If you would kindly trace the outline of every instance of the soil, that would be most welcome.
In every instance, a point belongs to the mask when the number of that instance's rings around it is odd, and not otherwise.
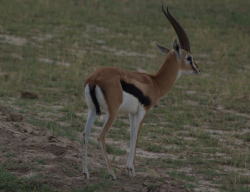
[[[103,175],[105,168],[103,159],[97,147],[91,144],[89,151],[91,151],[90,157],[94,160],[91,161],[91,178],[87,181],[81,173],[80,142],[70,140],[66,138],[52,135],[46,128],[36,127],[25,122],[25,117],[18,113],[14,113],[9,109],[0,106],[0,163],[5,166],[8,171],[21,178],[29,178],[37,176],[39,183],[48,185],[57,191],[71,191],[74,189],[82,189],[90,185],[107,182],[107,179]],[[152,174],[139,172],[135,178],[129,178],[124,168],[116,166],[116,171],[118,179],[114,181],[108,180],[110,183],[110,187],[106,187],[104,191],[151,192],[187,192],[183,184],[176,181],[169,177],[164,175],[152,176]],[[143,169],[143,165],[136,165],[138,169]]]

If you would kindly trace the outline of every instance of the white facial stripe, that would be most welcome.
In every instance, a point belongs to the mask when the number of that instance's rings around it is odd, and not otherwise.
[[[192,68],[194,72],[199,72],[199,70],[197,66],[193,60],[193,57],[189,55],[189,57],[188,55],[186,59],[188,64],[191,65]]]
[[[192,67],[196,73],[199,73],[199,70],[197,66],[193,61],[192,64],[191,62]]]

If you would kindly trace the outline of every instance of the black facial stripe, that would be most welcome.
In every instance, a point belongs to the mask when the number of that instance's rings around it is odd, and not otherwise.
[[[136,97],[142,105],[147,106],[148,106],[152,103],[151,102],[149,97],[144,95],[143,92],[134,85],[126,82],[123,80],[119,81],[121,82],[122,89],[126,92]]]

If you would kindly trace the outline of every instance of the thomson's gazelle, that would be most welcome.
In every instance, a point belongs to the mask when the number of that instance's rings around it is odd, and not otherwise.
[[[102,130],[98,140],[109,172],[114,179],[116,178],[109,161],[105,145],[105,138],[107,134],[118,114],[121,111],[127,112],[129,116],[130,126],[130,148],[127,163],[127,168],[129,176],[135,176],[134,163],[138,133],[143,121],[146,112],[155,105],[156,105],[160,98],[166,94],[169,91],[181,74],[198,74],[199,70],[193,59],[190,49],[190,43],[185,31],[174,17],[162,5],[162,10],[164,14],[174,28],[179,40],[179,43],[175,40],[173,44],[173,49],[169,49],[159,45],[160,50],[166,53],[166,60],[156,74],[151,74],[128,71],[123,69],[112,67],[99,68],[86,79],[84,88],[85,90],[85,97],[88,108],[88,115],[87,120],[83,134],[83,147],[84,151],[83,162],[83,172],[87,178],[89,178],[89,174],[87,166],[87,147],[91,129],[94,123],[96,116],[100,114],[102,110],[106,115],[106,119]]]

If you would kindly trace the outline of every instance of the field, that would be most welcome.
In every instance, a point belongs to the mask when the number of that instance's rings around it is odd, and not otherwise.
[[[133,0],[52,0],[2,0],[0,8],[0,192],[29,191],[41,192],[48,191],[92,192],[113,191],[135,191],[156,192],[160,191],[231,192],[250,192],[250,58],[250,1],[244,0],[190,0],[166,1],[171,11],[185,28],[190,38],[193,56],[201,70],[201,75],[184,76],[179,79],[170,93],[163,98],[157,107],[147,114],[139,139],[136,160],[136,177],[132,179],[126,175],[125,164],[127,156],[129,133],[128,117],[121,114],[108,135],[108,152],[118,178],[115,182],[109,178],[96,138],[100,131],[103,118],[98,119],[92,133],[90,148],[91,168],[91,180],[85,180],[81,172],[80,145],[80,137],[86,118],[87,109],[83,97],[83,83],[88,74],[102,66],[115,66],[130,70],[143,70],[149,73],[155,73],[166,58],[155,48],[156,41],[170,48],[176,36],[173,29],[161,12],[161,1]]]

